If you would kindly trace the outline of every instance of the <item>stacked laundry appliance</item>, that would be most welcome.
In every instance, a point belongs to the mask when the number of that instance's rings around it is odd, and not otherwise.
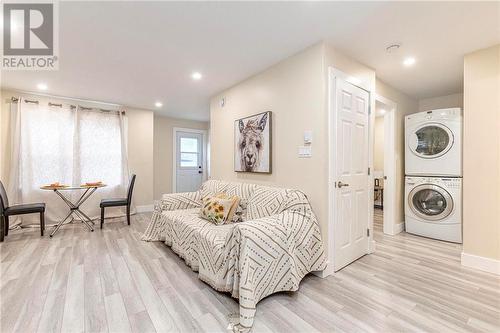
[[[405,116],[405,220],[406,232],[427,237],[458,243],[462,243],[462,116],[460,107],[427,111]]]

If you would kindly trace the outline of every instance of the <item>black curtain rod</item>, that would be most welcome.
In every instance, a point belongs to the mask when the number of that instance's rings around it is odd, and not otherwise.
[[[120,112],[125,115],[125,111],[110,110],[99,108],[86,107],[79,105],[69,105],[69,107],[73,109],[74,108],[78,107],[82,110],[98,110],[102,112]],[[48,105],[54,107],[63,107],[63,104],[59,103],[55,103],[49,102]],[[39,101],[35,100],[30,100],[24,99],[25,103],[39,104]],[[19,99],[15,97],[12,97],[11,100],[14,103],[18,103]]]

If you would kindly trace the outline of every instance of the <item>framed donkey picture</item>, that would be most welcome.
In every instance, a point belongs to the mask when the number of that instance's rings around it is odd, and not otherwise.
[[[271,111],[267,111],[262,113],[236,120],[234,124],[235,153],[234,156],[234,168],[236,172],[271,173],[271,164],[272,159],[271,150],[272,124]]]

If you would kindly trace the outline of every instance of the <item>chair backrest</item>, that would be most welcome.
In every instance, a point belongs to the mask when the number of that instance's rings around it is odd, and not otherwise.
[[[132,174],[129,185],[127,197],[127,205],[130,206],[132,201],[132,197],[134,185],[135,183],[136,175],[134,174]]]
[[[8,198],[7,195],[6,191],[2,182],[0,180],[0,215],[2,215],[4,210],[9,206]]]

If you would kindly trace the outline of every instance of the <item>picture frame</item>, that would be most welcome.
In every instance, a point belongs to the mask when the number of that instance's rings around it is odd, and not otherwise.
[[[272,111],[266,111],[256,114],[235,120],[234,125],[234,172],[258,173],[272,174]]]

